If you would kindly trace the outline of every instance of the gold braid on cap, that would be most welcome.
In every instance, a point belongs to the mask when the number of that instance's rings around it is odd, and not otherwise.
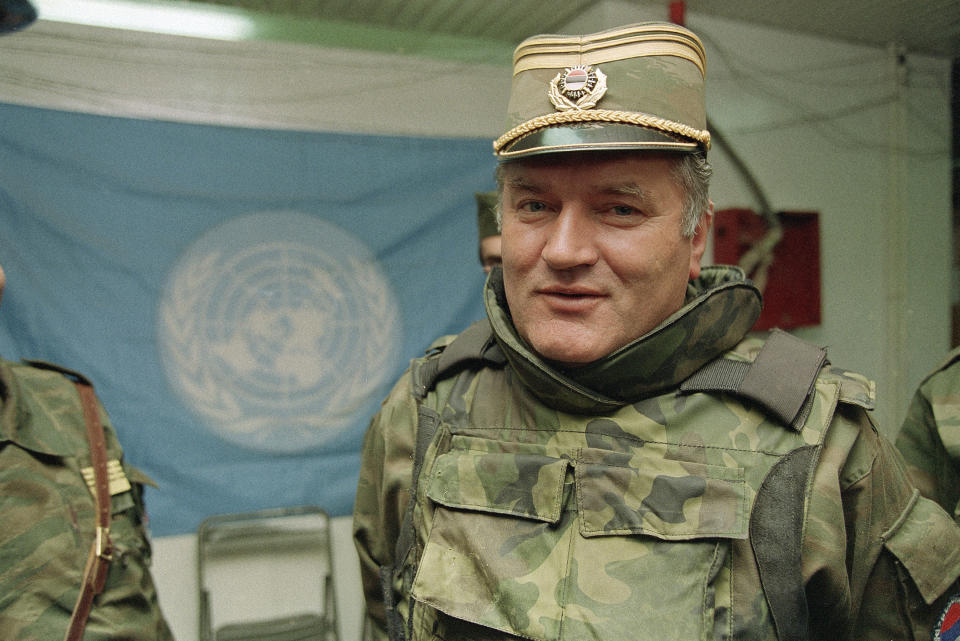
[[[533,118],[513,128],[498,138],[493,144],[495,153],[499,153],[508,144],[525,135],[551,126],[581,122],[605,122],[637,125],[679,135],[703,144],[706,149],[710,149],[710,135],[708,131],[699,129],[680,123],[641,113],[609,110],[578,109],[553,113]]]

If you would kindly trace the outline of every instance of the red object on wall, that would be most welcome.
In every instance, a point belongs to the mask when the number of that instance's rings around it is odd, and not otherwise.
[[[783,236],[774,249],[772,262],[765,268],[761,267],[747,275],[763,288],[763,309],[753,329],[757,331],[778,327],[784,329],[815,325],[821,322],[821,300],[819,230],[818,212],[778,212],[777,216],[782,226]],[[735,265],[768,231],[767,220],[748,209],[724,209],[716,212],[714,231],[714,259],[716,263]]]
[[[672,23],[682,26],[685,26],[685,2],[682,0],[675,0],[670,2],[669,7],[669,18]]]

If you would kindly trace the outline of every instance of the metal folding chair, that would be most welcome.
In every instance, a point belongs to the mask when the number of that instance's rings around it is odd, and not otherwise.
[[[339,641],[329,516],[316,506],[299,506],[209,517],[202,522],[198,530],[199,629],[201,641]]]

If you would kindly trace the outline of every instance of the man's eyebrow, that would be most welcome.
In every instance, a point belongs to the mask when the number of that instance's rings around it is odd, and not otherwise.
[[[611,186],[603,190],[608,193],[616,195],[630,196],[637,199],[642,202],[650,202],[654,199],[650,191],[642,188],[638,185],[632,184],[624,184]]]
[[[625,183],[623,184],[612,184],[608,186],[603,186],[598,189],[598,192],[616,196],[625,196],[633,198],[642,204],[648,204],[654,202],[656,199],[651,191],[633,183]],[[547,189],[521,176],[517,176],[506,180],[504,184],[515,190],[535,194],[545,193]]]
[[[529,181],[522,177],[515,177],[505,181],[505,184],[515,189],[525,191],[536,193],[540,193],[544,191],[544,189]]]

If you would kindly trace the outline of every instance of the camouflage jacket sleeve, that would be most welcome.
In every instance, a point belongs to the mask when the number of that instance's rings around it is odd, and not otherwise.
[[[906,461],[911,478],[923,495],[935,501],[960,521],[960,361],[956,360],[960,355],[960,350],[952,353],[944,363],[920,385],[914,396],[896,441],[896,445]]]
[[[0,530],[0,639],[43,640],[63,638],[80,590],[86,560],[95,535],[95,502],[82,474],[92,467],[79,397],[73,384],[58,372],[0,361],[0,510],[3,526]],[[172,638],[159,606],[150,571],[151,548],[145,529],[142,484],[150,479],[123,461],[122,449],[103,407],[99,410],[104,429],[111,482],[112,521],[110,527],[113,555],[103,592],[97,596],[86,625],[84,640],[165,641]]]
[[[960,530],[936,504],[920,496],[908,481],[903,460],[891,443],[877,432],[865,411],[849,405],[840,405],[828,434],[821,458],[815,473],[802,552],[803,571],[814,639],[845,639],[863,641],[931,639],[931,632],[949,599],[960,591]]]
[[[408,372],[397,383],[368,428],[363,445],[360,473],[354,510],[353,534],[360,561],[362,587],[366,599],[368,620],[374,639],[387,639],[383,597],[379,573],[380,567],[394,563],[395,546],[409,498],[417,414],[416,402],[411,393],[410,373]]]

